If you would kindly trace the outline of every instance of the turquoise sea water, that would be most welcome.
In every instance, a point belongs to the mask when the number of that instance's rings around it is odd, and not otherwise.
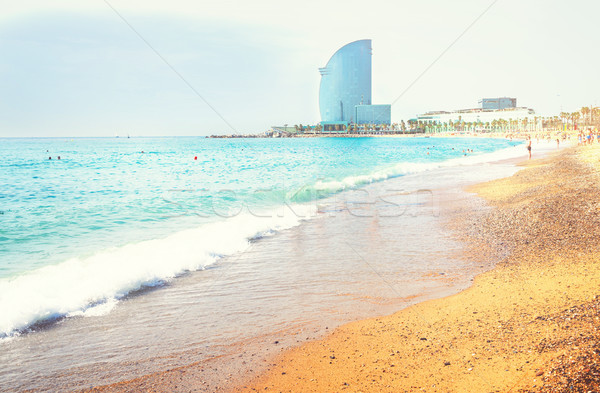
[[[373,182],[448,165],[460,165],[480,155],[513,146],[518,143],[500,139],[383,138],[235,139],[181,138],[100,138],[0,139],[0,286],[0,337],[23,331],[37,322],[78,313],[113,302],[139,288],[164,283],[186,271],[203,269],[221,257],[243,251],[249,239],[296,225],[314,215],[314,201]],[[288,206],[294,214],[281,214],[283,206]],[[466,149],[474,150],[465,156]]]

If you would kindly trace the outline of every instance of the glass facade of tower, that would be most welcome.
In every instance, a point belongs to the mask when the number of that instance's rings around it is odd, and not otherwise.
[[[355,108],[355,123],[360,125],[361,124],[373,124],[377,125],[384,124],[391,124],[391,105],[356,105]]]
[[[371,60],[372,54],[371,40],[360,40],[349,43],[338,50],[330,59],[325,67],[319,69],[321,76],[319,99],[320,112],[322,122],[356,122],[355,106],[360,105],[371,105],[371,80],[372,64]]]

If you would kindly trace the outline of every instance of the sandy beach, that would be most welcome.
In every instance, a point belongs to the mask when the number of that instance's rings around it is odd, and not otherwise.
[[[303,2],[245,1],[210,2],[43,1],[12,2],[1,14],[0,115],[0,393],[76,392],[80,393],[423,392],[600,392],[600,78],[596,77],[600,54],[595,49],[600,1],[564,2],[441,1],[423,2]]]
[[[484,201],[464,191],[466,186],[513,175],[518,168],[506,159],[522,160],[525,149],[516,141],[468,138],[464,139],[437,138],[337,140],[210,141],[199,138],[186,140],[185,144],[210,144],[214,155],[241,154],[241,164],[258,154],[238,148],[254,142],[254,148],[264,152],[265,165],[274,165],[270,157],[277,156],[282,149],[297,156],[298,175],[313,167],[315,171],[301,183],[308,188],[302,206],[313,213],[300,222],[296,213],[281,227],[278,212],[265,218],[245,215],[203,224],[195,217],[165,217],[164,236],[143,233],[152,239],[140,243],[124,240],[125,245],[72,262],[80,268],[72,275],[71,262],[50,269],[51,277],[32,275],[21,279],[35,287],[34,293],[51,300],[47,308],[61,306],[64,298],[75,311],[44,326],[33,326],[34,331],[3,341],[2,356],[4,365],[0,378],[0,391],[76,391],[87,389],[110,391],[222,391],[246,384],[250,379],[267,371],[276,356],[303,343],[320,340],[347,323],[390,314],[422,301],[453,295],[469,287],[474,276],[489,269],[498,261],[494,258],[480,264],[464,257],[464,242],[444,227],[447,201],[460,206],[463,200],[476,201],[473,208],[480,209]],[[89,291],[111,291],[145,282],[148,268],[156,269],[157,276],[176,274],[151,287],[86,308],[79,312],[72,299],[84,300]],[[10,321],[25,311],[42,312],[22,281],[16,279],[10,296],[21,301],[3,313],[3,321]],[[82,141],[81,156],[103,142],[107,148],[122,141]],[[166,167],[195,175],[204,171],[189,171],[190,159],[178,163],[169,162]],[[177,272],[188,259],[196,263],[208,263],[195,270]],[[313,199],[311,189],[334,189],[330,196]],[[201,210],[197,194],[177,196]],[[346,173],[319,181],[312,180],[337,168]],[[94,231],[94,242],[118,229],[109,221],[110,231]],[[244,170],[247,182],[267,180]],[[539,155],[556,147],[542,144],[535,150]],[[66,278],[78,284],[83,279],[90,280],[88,285],[64,285]],[[368,167],[369,160],[386,161],[379,167]],[[126,156],[139,157],[138,148],[131,148]],[[140,166],[135,160],[121,164],[126,168]],[[233,183],[239,184],[238,171],[231,171]],[[100,280],[95,273],[97,268],[108,273]],[[151,192],[147,201],[162,205]],[[157,181],[153,171],[148,171],[147,181]],[[138,206],[139,214],[149,214],[145,205]],[[114,211],[115,220],[126,212]],[[272,196],[276,207],[279,189]],[[176,138],[169,143],[176,145],[183,143]],[[103,179],[110,185],[113,176]],[[78,166],[87,174],[88,166]],[[315,158],[308,160],[303,151]],[[232,152],[224,154],[224,145]],[[109,263],[115,267],[102,270]],[[148,146],[156,142],[148,138]]]
[[[305,336],[294,348],[276,354],[279,343],[271,342],[275,352],[266,363],[258,364],[249,357],[253,371],[242,376],[215,359],[214,366],[223,377],[217,391],[246,392],[264,391],[287,392],[560,392],[566,391],[583,392],[598,391],[600,376],[598,341],[600,294],[597,283],[600,279],[599,246],[595,240],[600,233],[600,205],[599,188],[600,146],[568,148],[544,158],[520,163],[524,168],[511,177],[471,186],[467,190],[486,201],[487,209],[459,202],[448,208],[447,230],[467,245],[460,256],[482,265],[499,260],[495,268],[477,276],[469,288],[457,294],[415,304],[391,315],[361,320],[343,325],[322,338]],[[212,367],[210,362],[180,367],[120,383],[90,389],[95,392],[174,391],[207,391],[204,369]]]
[[[600,376],[598,341],[600,294],[597,283],[600,279],[599,246],[595,240],[600,233],[600,205],[599,188],[600,146],[567,148],[543,158],[520,163],[523,169],[510,177],[471,186],[466,190],[485,202],[486,208],[456,200],[447,207],[446,230],[466,245],[460,257],[482,267],[497,262],[494,268],[476,276],[470,288],[451,296],[417,303],[391,315],[361,320],[319,333],[308,333],[298,339],[297,333],[289,332],[296,344],[281,352],[281,342],[256,342],[274,350],[266,360],[250,357],[251,345],[239,350],[247,365],[243,374],[225,358],[179,367],[114,384],[92,388],[92,392],[181,391],[372,392],[581,392],[598,391]],[[207,379],[207,375],[220,376],[215,380]]]
[[[600,148],[595,146],[568,149],[550,158],[525,163],[526,168],[510,178],[484,183],[469,189],[487,200],[494,208],[483,214],[466,214],[450,223],[470,245],[469,258],[486,258],[493,254],[505,253],[506,257],[492,270],[478,276],[470,288],[456,295],[415,305],[393,315],[351,323],[338,329],[324,340],[307,343],[280,356],[267,373],[233,391],[321,392],[325,391],[384,392],[437,391],[441,392],[576,391],[598,391],[600,376],[597,347],[600,267],[598,260],[600,225],[597,169],[599,164]]]

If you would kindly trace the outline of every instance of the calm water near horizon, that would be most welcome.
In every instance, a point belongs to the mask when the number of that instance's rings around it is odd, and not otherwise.
[[[463,185],[515,173],[513,165],[489,164],[497,159],[522,156],[526,151],[513,140],[473,138],[320,138],[298,139],[212,139],[182,138],[104,138],[0,139],[0,180],[4,186],[0,192],[0,335],[0,390],[79,388],[122,380],[232,352],[231,346],[282,332],[314,332],[359,318],[392,312],[406,305],[413,295],[436,296],[465,285],[478,268],[453,256],[462,246],[443,232],[436,202],[441,189],[458,196]]]

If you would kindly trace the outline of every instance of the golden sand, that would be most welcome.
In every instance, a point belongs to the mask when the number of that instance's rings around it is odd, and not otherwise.
[[[354,322],[341,327],[325,339],[305,344],[281,355],[268,372],[236,391],[315,392],[417,392],[600,391],[599,343],[600,267],[600,189],[597,172],[600,161],[600,148],[595,146],[567,150],[552,158],[529,163],[526,168],[512,177],[479,185],[470,189],[487,200],[494,208],[485,216],[464,218],[464,238],[476,249],[493,248],[511,251],[496,268],[477,277],[472,287],[456,295],[415,305],[390,316]]]

